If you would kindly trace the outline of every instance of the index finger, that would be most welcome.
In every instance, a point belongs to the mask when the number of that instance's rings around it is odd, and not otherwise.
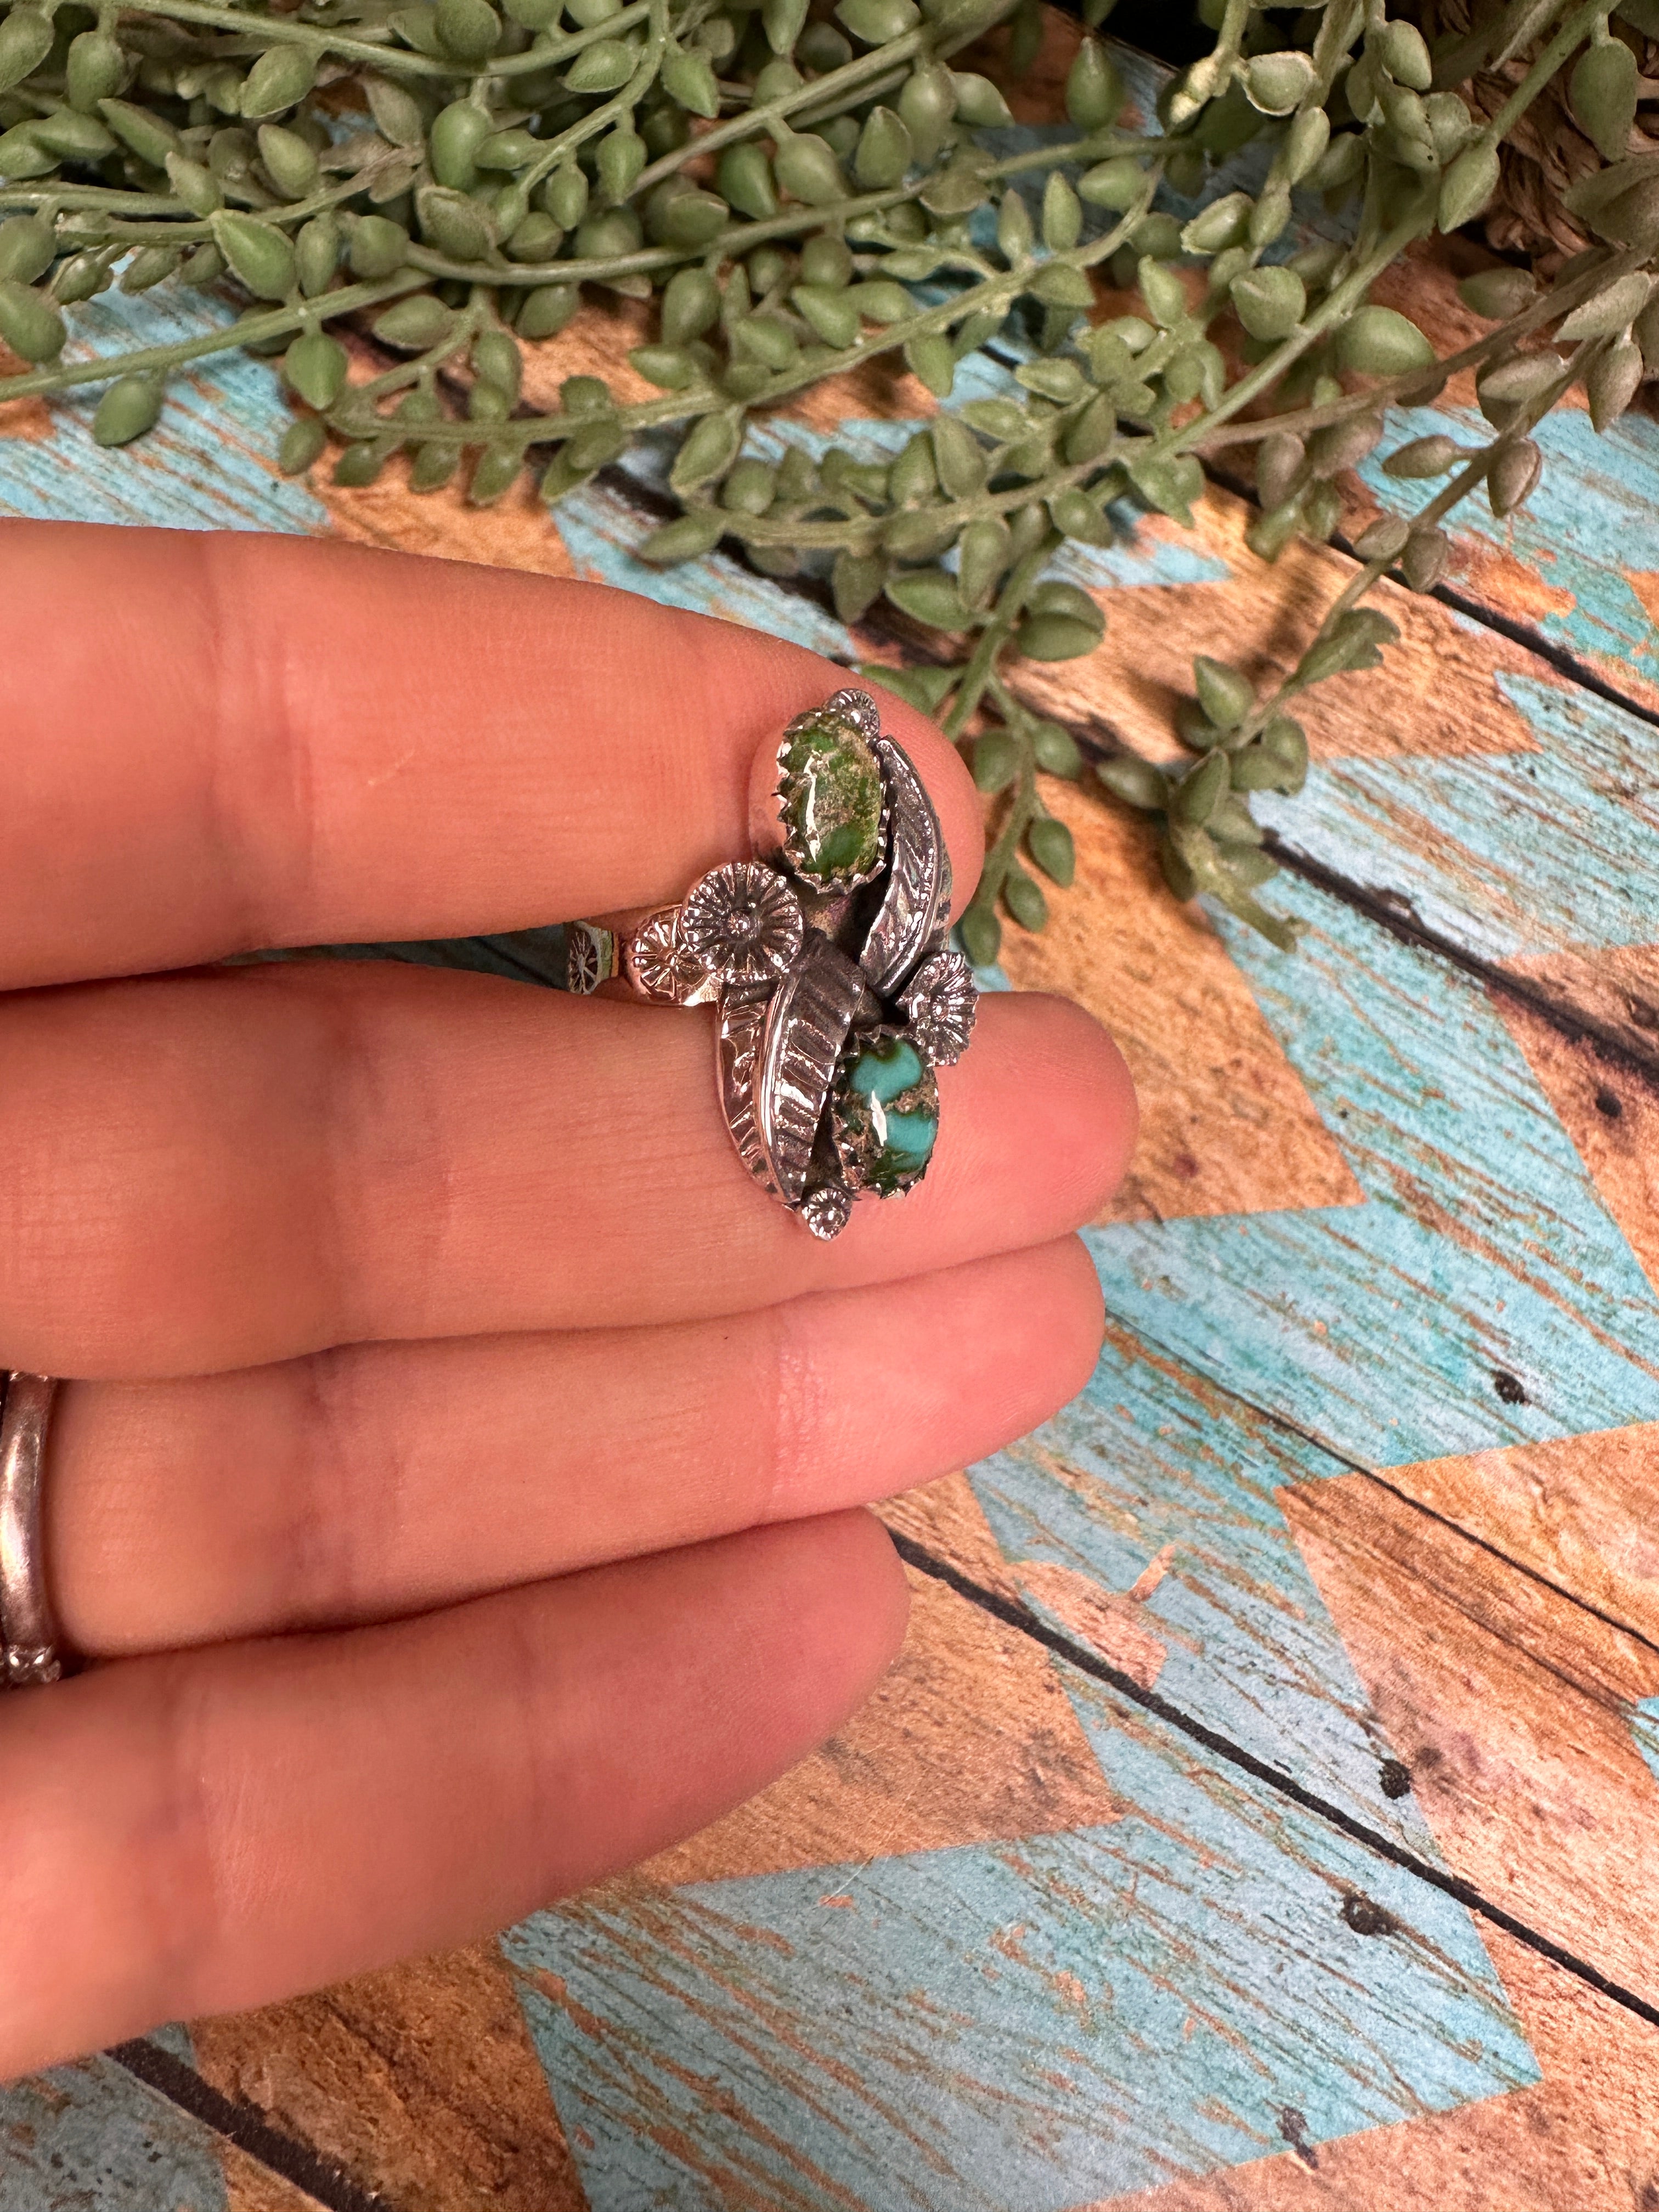
[[[748,783],[756,751],[845,681],[844,670],[790,642],[599,586],[308,540],[12,521],[0,525],[0,988],[184,965],[262,947],[492,933],[678,899],[697,874],[748,851]],[[951,855],[959,908],[976,878],[981,846],[978,804],[956,751],[917,712],[884,695],[883,718],[928,784]]]

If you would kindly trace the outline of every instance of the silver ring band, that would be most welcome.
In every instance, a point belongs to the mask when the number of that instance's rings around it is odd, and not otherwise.
[[[45,1583],[40,1528],[41,1486],[50,1416],[57,1386],[56,1378],[18,1371],[5,1373],[3,1409],[0,1413],[0,1644],[3,1644],[3,1675],[8,1687],[46,1684],[58,1680],[63,1670],[58,1648],[58,1633]]]

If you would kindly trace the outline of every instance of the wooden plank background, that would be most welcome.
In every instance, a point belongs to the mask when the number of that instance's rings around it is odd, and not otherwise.
[[[763,2212],[1659,2212],[1659,1180],[1658,428],[1639,411],[1601,441],[1571,406],[1546,426],[1543,488],[1507,522],[1467,513],[1449,583],[1430,599],[1380,593],[1404,633],[1382,670],[1314,694],[1310,788],[1273,814],[1289,873],[1273,895],[1307,926],[1294,958],[1160,892],[1143,829],[1084,787],[1044,788],[1078,838],[1079,879],[1041,938],[1008,928],[1000,982],[1069,992],[1114,1028],[1140,1085],[1145,1133],[1126,1187],[1091,1234],[1112,1325],[1089,1390],[1023,1444],[889,1506],[916,1600],[906,1653],[843,1735],[752,1804],[640,1870],[474,1948],[246,2017],[196,2023],[0,2096],[0,2212],[81,2204],[141,2212],[390,2204],[407,2212],[765,2209]],[[334,534],[608,581],[793,635],[845,661],[904,657],[904,628],[847,632],[813,594],[770,586],[726,556],[657,578],[629,555],[650,523],[641,471],[611,470],[548,520],[527,492],[483,513],[388,477],[366,493],[277,480],[268,466],[285,411],[266,367],[231,360],[199,368],[154,441],[112,456],[90,446],[88,401],[0,416],[0,511]],[[1255,560],[1240,483],[1218,474],[1192,533],[1127,514],[1120,543],[1066,556],[1109,621],[1091,661],[1019,672],[1023,689],[1091,744],[1163,753],[1194,652],[1217,651],[1260,673],[1290,664],[1352,567],[1342,546]],[[910,378],[816,396],[775,434],[894,445],[933,408]],[[629,314],[592,307],[536,362],[538,388],[584,367],[624,382]],[[1450,253],[1391,279],[1444,344],[1462,331]],[[85,310],[90,343],[222,310],[147,298]],[[551,948],[534,939],[408,952],[535,971]],[[1470,426],[1473,393],[1455,386],[1401,431]],[[1050,93],[1073,33],[1056,20],[1029,110]],[[1370,470],[1346,485],[1351,533],[1383,489]],[[1153,72],[1125,57],[1144,104]]]

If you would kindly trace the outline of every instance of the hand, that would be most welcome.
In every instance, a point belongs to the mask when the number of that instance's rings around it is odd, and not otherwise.
[[[0,525],[4,783],[0,805],[0,1352],[9,1365],[64,1376],[46,1474],[44,1556],[66,1644],[96,1662],[72,1680],[0,1698],[7,1846],[0,1875],[0,2074],[13,2074],[178,2017],[249,2005],[496,1927],[705,1823],[798,1759],[863,1698],[901,1640],[905,1590],[890,1543],[860,1504],[968,1462],[1027,1430],[1082,1386],[1099,1346],[1100,1295],[1074,1227],[1095,1213],[1125,1164],[1135,1117],[1123,1064],[1092,1020],[1056,1000],[992,997],[969,1055],[943,1076],[943,1133],[927,1184],[900,1203],[862,1205],[834,1245],[820,1245],[742,1173],[714,1100],[709,1012],[580,1000],[486,976],[375,962],[201,966],[253,948],[493,933],[677,898],[702,870],[744,853],[750,759],[844,673],[775,640],[593,587],[294,541]],[[952,851],[959,909],[977,871],[979,809],[956,754],[919,716],[884,700],[884,716],[928,781]]]

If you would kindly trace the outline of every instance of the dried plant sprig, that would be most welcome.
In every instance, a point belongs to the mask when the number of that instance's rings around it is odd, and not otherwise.
[[[1085,776],[1155,820],[1166,877],[1180,897],[1203,891],[1283,945],[1291,933],[1257,897],[1274,872],[1251,796],[1301,788],[1308,745],[1291,708],[1311,684],[1375,660],[1394,629],[1364,597],[1385,574],[1431,589],[1448,560],[1447,517],[1480,486],[1500,515],[1529,497],[1541,466],[1535,423],[1575,380],[1605,428],[1659,362],[1659,156],[1633,129],[1644,9],[1518,0],[1435,36],[1430,1],[1327,0],[1286,20],[1246,0],[1202,0],[1213,46],[1164,91],[1156,129],[1133,125],[1100,27],[1111,0],[1090,0],[1064,94],[1071,137],[1010,155],[982,133],[1011,119],[997,85],[951,63],[1006,18],[1009,70],[1030,64],[1044,33],[1033,0],[306,0],[282,9],[201,0],[0,1],[0,337],[26,363],[0,399],[103,384],[93,435],[116,446],[154,428],[172,373],[228,345],[276,354],[297,407],[279,465],[365,485],[401,453],[419,492],[466,472],[472,502],[498,500],[531,468],[554,503],[650,437],[677,439],[667,483],[680,507],[639,550],[662,564],[733,546],[767,574],[823,574],[847,623],[883,603],[939,640],[939,665],[871,672],[940,715],[1000,809],[982,881],[961,929],[975,959],[995,958],[1001,910],[1034,929],[1074,866],[1069,833],[1044,805],[1041,775]],[[1446,479],[1425,507],[1379,518],[1358,540],[1358,565],[1294,670],[1270,690],[1202,656],[1176,730],[1184,764],[1117,757],[1090,767],[1070,735],[1021,699],[1018,665],[1092,652],[1104,624],[1092,598],[1052,571],[1065,544],[1106,545],[1138,507],[1191,523],[1207,456],[1251,445],[1261,507],[1248,534],[1264,556],[1338,528],[1340,477],[1381,444],[1390,406],[1425,403],[1472,371],[1490,439],[1413,438],[1383,463],[1396,481]],[[1407,247],[1479,219],[1498,185],[1507,147],[1544,99],[1565,101],[1600,161],[1562,194],[1562,213],[1591,243],[1541,283],[1523,269],[1495,269],[1463,289],[1490,330],[1443,361],[1409,317],[1371,301],[1371,288]],[[813,385],[890,355],[940,403],[936,418],[887,459],[780,444],[763,418]],[[653,303],[653,330],[629,359],[658,397],[623,404],[599,377],[569,377],[552,409],[526,403],[521,345],[562,329],[587,286]],[[65,361],[66,312],[113,284],[132,293],[164,283],[225,289],[246,304],[227,328],[96,360]],[[365,321],[392,364],[357,383],[333,326]],[[1206,199],[1206,176],[1255,140],[1255,185]],[[989,347],[1001,373],[998,396],[959,398],[959,364]],[[1342,235],[1296,247],[1293,225],[1323,202]],[[1097,320],[1100,278],[1134,295],[1138,312]],[[1168,212],[1165,188],[1205,204],[1186,222]]]

